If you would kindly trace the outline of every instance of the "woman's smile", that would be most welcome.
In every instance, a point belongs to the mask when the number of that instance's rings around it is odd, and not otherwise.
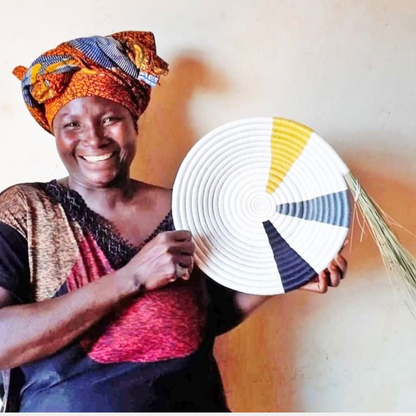
[[[109,160],[111,157],[115,155],[115,152],[109,152],[111,153],[107,153],[99,155],[88,155],[90,156],[84,155],[80,155],[79,157],[90,163],[92,163],[97,164],[97,163]]]

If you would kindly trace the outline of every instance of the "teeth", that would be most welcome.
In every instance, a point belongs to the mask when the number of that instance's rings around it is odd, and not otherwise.
[[[91,162],[96,162],[103,161],[109,159],[112,155],[114,153],[110,153],[108,154],[97,156],[82,156],[86,161]]]

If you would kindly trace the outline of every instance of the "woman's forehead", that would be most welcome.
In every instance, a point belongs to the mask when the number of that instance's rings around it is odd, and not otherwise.
[[[129,110],[120,104],[102,97],[93,96],[91,97],[83,97],[75,99],[71,101],[62,107],[57,113],[56,117],[64,117],[75,114],[80,115],[91,115],[100,114],[107,111],[124,111],[128,112]]]

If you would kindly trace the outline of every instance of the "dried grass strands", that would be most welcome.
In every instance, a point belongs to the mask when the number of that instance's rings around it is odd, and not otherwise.
[[[392,222],[388,215],[375,202],[360,185],[358,181],[350,171],[344,177],[349,188],[354,198],[355,203],[358,207],[364,219],[364,222],[368,227],[379,249],[385,267],[390,278],[395,280],[399,285],[405,287],[405,293],[404,300],[414,316],[416,317],[416,308],[415,304],[416,298],[416,262],[414,258],[405,247],[401,244],[391,228]],[[395,222],[394,225],[399,225]]]

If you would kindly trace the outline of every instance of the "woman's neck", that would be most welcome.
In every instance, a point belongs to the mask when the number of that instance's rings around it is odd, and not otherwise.
[[[73,179],[69,176],[60,182],[68,188],[74,190],[79,193],[90,208],[96,211],[101,211],[113,210],[116,206],[121,204],[124,205],[131,201],[136,194],[139,182],[129,178],[123,180],[115,183],[108,187],[95,187],[82,184]]]

